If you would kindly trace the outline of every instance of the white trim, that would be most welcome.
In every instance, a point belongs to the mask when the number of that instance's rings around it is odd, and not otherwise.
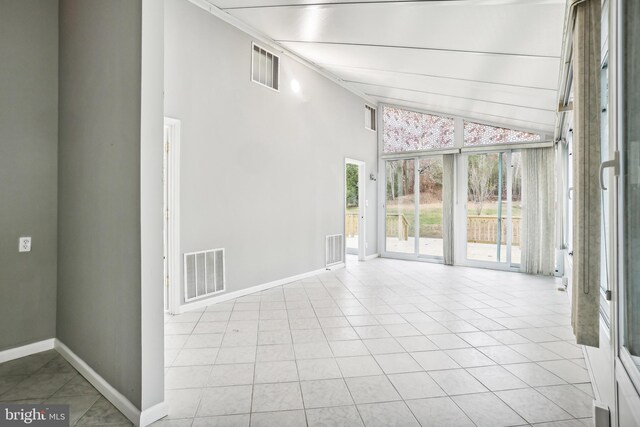
[[[380,158],[384,160],[392,160],[412,158],[419,157],[431,157],[440,155],[451,154],[460,154],[460,148],[447,148],[443,149],[423,150],[414,150],[401,152],[387,153],[380,154]]]
[[[0,363],[4,363],[13,360],[31,355],[37,353],[53,349],[55,339],[53,338],[48,339],[29,344],[0,351]]]
[[[55,349],[90,383],[108,400],[134,424],[139,425],[141,414],[140,410],[101,376],[95,371],[83,360],[58,339],[55,339]]]
[[[585,346],[581,346],[582,348],[583,355],[592,387],[594,395],[594,401],[600,401],[601,397],[599,389],[598,384],[594,375],[591,361],[587,350]],[[602,324],[600,327],[602,328]]]
[[[141,427],[147,426],[164,417],[168,415],[168,411],[169,407],[167,402],[163,401],[145,410],[140,413],[138,426]]]
[[[190,2],[252,37],[273,49],[322,75],[341,87],[356,95],[377,108],[378,102],[364,93],[346,84],[342,79],[310,62],[292,51],[283,46],[268,36],[264,34],[223,10],[204,0],[189,0]]]
[[[180,232],[180,158],[181,146],[180,142],[181,128],[181,120],[165,116],[163,124],[169,128],[168,181],[167,181],[169,198],[167,205],[169,212],[168,224],[169,228],[168,256],[169,260],[168,264],[169,286],[170,290],[169,295],[169,313],[174,314],[179,313],[181,298],[181,289],[180,285],[181,281]]]
[[[527,142],[517,142],[513,143],[497,144],[474,146],[469,146],[461,148],[461,153],[488,152],[492,152],[514,150],[528,149],[535,148],[546,148],[554,146],[554,141],[550,140],[545,141]]]
[[[333,266],[330,268],[324,268],[281,279],[232,292],[226,293],[226,294],[182,305],[178,314],[199,309],[208,306],[262,291],[278,286],[284,285],[292,282],[310,277],[326,272],[328,270],[335,270],[345,268],[345,264],[341,263]]]
[[[366,261],[378,258],[380,257],[379,253],[376,253],[369,255],[365,257],[365,259]]]

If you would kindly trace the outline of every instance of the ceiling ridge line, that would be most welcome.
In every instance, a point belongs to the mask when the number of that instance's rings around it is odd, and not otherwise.
[[[350,80],[343,80],[348,83],[359,84],[399,90],[403,90],[411,92],[421,93],[441,96],[473,101],[484,102],[500,105],[514,107],[530,109],[534,110],[552,112],[556,112],[556,109],[551,109],[532,107],[516,104],[495,101],[491,101],[483,99],[464,97],[465,96],[450,95],[442,93],[425,91],[421,90],[409,89],[400,87],[377,84],[367,83]]]
[[[363,43],[341,42],[318,41],[298,40],[273,39],[279,43],[293,43],[318,44],[369,47],[374,47],[396,49],[402,49],[423,50],[443,52],[451,52],[468,54],[483,55],[505,56],[530,58],[549,59],[561,59],[561,56],[538,55],[520,54],[483,51],[467,51],[459,49],[427,48],[429,47],[402,46],[373,44]]]
[[[321,2],[292,4],[281,4],[263,5],[245,6],[220,7],[221,10],[263,9],[268,8],[293,8],[315,6],[326,6],[357,5],[375,5],[380,4],[385,5],[389,4],[420,3],[432,3],[436,4],[449,3],[460,3],[464,4],[472,2],[469,0],[390,0],[370,1],[355,0],[351,1]],[[518,3],[511,2],[507,0],[484,0],[477,3],[491,5],[506,5],[504,4],[518,5]],[[539,0],[538,4],[553,4],[554,2],[550,0],[545,1]],[[206,0],[211,2],[216,0]]]
[[[436,3],[449,2],[453,3],[460,2],[465,2],[465,0],[395,0],[367,1],[361,1],[356,0],[352,1],[326,2],[291,4],[262,5],[248,6],[244,6],[224,7],[219,9],[224,10],[260,9],[269,8],[301,7],[319,6],[329,6],[352,5],[365,5],[407,3]]]
[[[317,63],[317,65],[324,68],[326,67],[343,68],[359,70],[363,70],[387,73],[405,74],[408,75],[421,76],[439,79],[463,81],[467,82],[480,83],[521,88],[557,92],[557,89],[551,88],[532,86],[528,86],[513,84],[492,82],[483,80],[479,80],[451,77],[447,77],[438,75],[417,73],[415,72],[401,71],[372,68],[350,66],[326,63]]]

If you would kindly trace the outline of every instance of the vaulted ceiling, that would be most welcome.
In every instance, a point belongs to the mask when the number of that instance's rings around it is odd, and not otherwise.
[[[443,0],[439,1],[371,0],[207,0],[212,4],[274,40],[279,44],[343,80],[351,87],[380,102],[464,117],[511,127],[552,133],[556,118],[557,95],[566,1],[562,0]]]

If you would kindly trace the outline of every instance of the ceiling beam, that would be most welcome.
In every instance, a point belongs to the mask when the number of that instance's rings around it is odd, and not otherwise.
[[[503,56],[538,59],[560,59],[560,56],[523,54],[506,53],[502,52],[479,51],[455,49],[432,48],[428,47],[406,46],[371,44],[363,43],[341,42],[315,41],[295,40],[276,39],[275,41],[279,43],[291,43],[316,44],[350,46],[384,48],[397,49],[407,49],[433,51],[480,55],[497,56]]]
[[[541,108],[518,104],[507,103],[489,100],[455,95],[451,95],[443,93],[432,92],[415,89],[391,86],[350,80],[344,80],[345,82],[376,87],[419,93],[438,96],[453,98],[472,101],[484,102],[499,105],[543,111],[552,112],[556,112],[556,109],[552,108]]]

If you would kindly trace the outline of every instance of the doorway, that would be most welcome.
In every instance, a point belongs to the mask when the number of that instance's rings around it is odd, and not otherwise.
[[[352,255],[357,255],[359,261],[364,261],[366,256],[366,248],[367,250],[365,227],[366,200],[365,195],[365,162],[347,158],[345,161],[345,196],[344,205],[345,227],[345,241],[346,253]]]
[[[180,291],[180,251],[179,247],[180,237],[179,219],[180,193],[179,177],[180,157],[180,120],[165,117],[164,121],[163,162],[163,262],[164,311],[173,314],[179,314],[181,298]]]
[[[458,219],[458,229],[467,231],[459,234],[463,240],[459,242],[463,263],[470,266],[515,269],[519,267],[521,258],[520,239],[522,204],[522,165],[520,152],[511,150],[504,151],[471,153],[459,156],[459,185],[458,192],[462,209]]]

